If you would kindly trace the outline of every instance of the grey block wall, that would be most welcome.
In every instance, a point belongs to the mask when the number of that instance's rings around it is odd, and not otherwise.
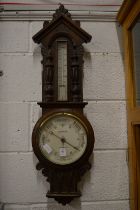
[[[4,204],[4,210],[129,210],[129,187],[127,158],[127,135],[125,85],[123,61],[118,34],[119,28],[115,22],[82,22],[80,26],[93,36],[92,42],[84,46],[85,50],[84,61],[84,99],[89,102],[84,112],[93,126],[96,140],[95,145],[94,154],[91,159],[92,164],[92,168],[89,172],[85,174],[79,186],[83,195],[80,199],[73,200],[71,204],[64,207],[58,204],[52,199],[48,200],[45,196],[46,192],[49,188],[49,183],[46,182],[44,177],[35,168],[37,160],[32,151],[31,142],[31,135],[34,124],[41,115],[41,110],[35,103],[41,100],[41,73],[42,67],[40,62],[41,60],[40,47],[32,42],[32,37],[36,32],[42,28],[43,21],[0,21],[0,69],[4,73],[0,80],[0,202]]]

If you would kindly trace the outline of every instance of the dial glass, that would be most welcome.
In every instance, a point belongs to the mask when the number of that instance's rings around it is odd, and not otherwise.
[[[44,121],[41,125],[39,129],[39,146],[42,153],[48,160],[56,164],[63,165],[69,164],[74,162],[78,160],[83,154],[86,149],[87,143],[87,135],[86,128],[79,118],[67,113],[60,113],[52,116]]]

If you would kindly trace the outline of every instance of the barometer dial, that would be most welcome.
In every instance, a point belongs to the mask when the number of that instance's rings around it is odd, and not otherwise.
[[[55,164],[64,165],[72,163],[76,161],[82,156],[86,149],[87,145],[87,131],[85,126],[79,119],[72,115],[67,113],[60,113],[58,114],[52,115],[52,116],[44,121],[39,128],[38,132],[39,146],[40,150],[44,157]]]

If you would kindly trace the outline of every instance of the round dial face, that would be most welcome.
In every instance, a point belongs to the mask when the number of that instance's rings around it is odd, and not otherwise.
[[[86,149],[87,145],[87,134],[86,127],[79,118],[76,117],[71,114],[65,113],[58,113],[44,120],[40,126],[38,131],[39,143],[39,147],[43,156],[53,163],[61,165],[64,165],[72,163],[78,160],[84,153]]]

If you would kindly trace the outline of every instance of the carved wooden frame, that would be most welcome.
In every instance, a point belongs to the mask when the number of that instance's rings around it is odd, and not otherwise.
[[[64,205],[70,202],[73,198],[81,196],[81,194],[77,188],[77,184],[80,180],[81,176],[88,170],[90,169],[91,165],[89,162],[89,157],[92,153],[94,145],[94,133],[92,128],[89,122],[83,114],[83,108],[88,103],[83,101],[83,53],[84,53],[82,44],[91,41],[91,36],[86,32],[80,28],[80,21],[73,21],[69,12],[65,9],[63,5],[60,5],[59,10],[58,8],[54,14],[51,23],[45,21],[42,29],[38,33],[33,36],[33,40],[37,43],[42,43],[41,51],[43,58],[42,63],[43,67],[42,78],[42,102],[37,102],[42,108],[42,116],[37,123],[34,128],[32,136],[32,141],[33,149],[40,162],[37,166],[37,170],[42,170],[43,175],[47,177],[47,179],[50,183],[50,190],[47,194],[47,197],[52,197],[60,203]],[[72,164],[68,164],[67,166],[61,166],[51,163],[44,158],[39,150],[37,134],[38,127],[39,127],[43,120],[55,113],[60,113],[62,112],[70,113],[74,116],[77,116],[85,125],[87,128],[87,133],[88,141],[87,148],[83,156],[79,160]],[[64,101],[58,101],[57,94],[57,66],[58,60],[57,53],[57,40],[60,38],[66,38],[68,45],[67,51],[68,63],[68,100]]]

